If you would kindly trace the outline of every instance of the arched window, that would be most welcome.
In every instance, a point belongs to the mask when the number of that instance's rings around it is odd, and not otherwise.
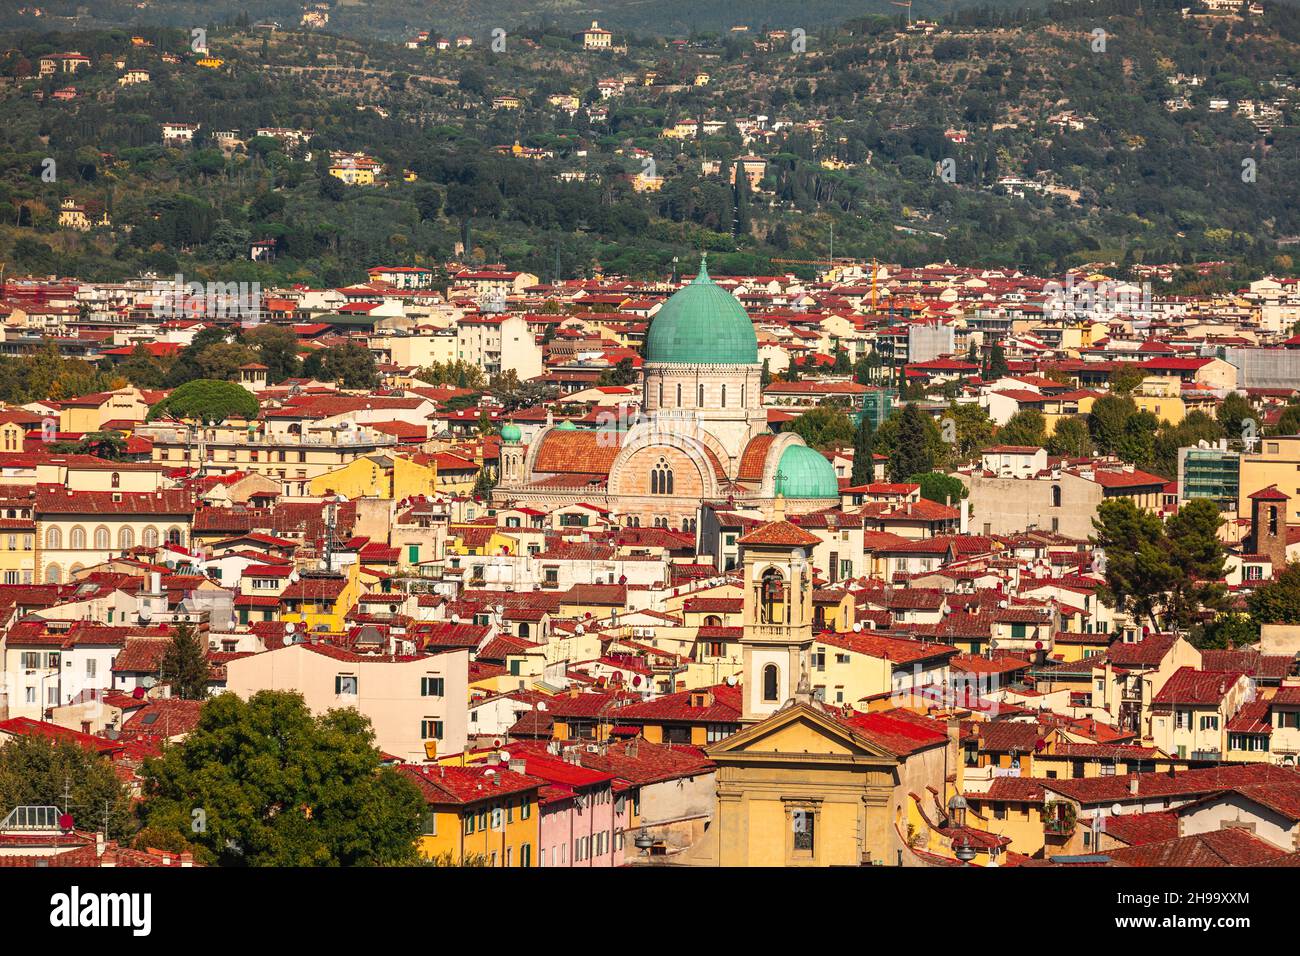
[[[108,527],[100,526],[94,531],[94,547],[98,550],[108,550],[111,546],[111,537]]]
[[[121,483],[120,474],[115,472],[111,474],[111,487],[115,489],[119,488]]]
[[[180,528],[176,527],[172,527],[167,532],[166,539],[168,544],[179,546],[183,544],[183,534]]]
[[[665,459],[661,458],[651,470],[651,493],[658,495],[669,495],[674,493],[674,480],[673,473]]]
[[[664,400],[664,384],[661,377],[658,384],[658,405],[662,408]]]
[[[133,548],[135,543],[135,538],[133,530],[129,527],[122,527],[119,532],[118,540],[120,549],[124,551]]]
[[[702,382],[698,387],[698,394],[697,407],[704,407],[705,403],[705,387]]]
[[[768,568],[763,574],[759,583],[758,601],[760,614],[760,624],[785,624],[786,594],[785,578],[777,568]]]
[[[1268,535],[1278,535],[1278,508],[1275,506],[1270,506],[1268,520]]]
[[[1051,491],[1052,503],[1052,507],[1061,507],[1062,496],[1061,487],[1058,485],[1053,485]]]
[[[58,565],[54,564],[50,564],[47,568],[45,577],[46,583],[55,584],[61,583],[61,571]]]
[[[69,538],[69,548],[75,550],[83,550],[86,546],[86,532],[82,527],[76,526],[71,530]]]
[[[763,700],[767,702],[774,702],[778,700],[778,667],[774,664],[767,664],[763,669],[762,676]]]
[[[530,627],[528,622],[521,622],[519,625],[519,638],[528,638],[530,635]]]
[[[680,382],[676,385],[676,405],[679,409],[682,405],[682,386]]]
[[[62,535],[61,530],[57,527],[51,527],[47,529],[46,540],[46,550],[57,550],[62,549]]]
[[[720,400],[721,407],[725,408],[727,405],[727,387],[725,383],[721,385]]]
[[[145,547],[153,548],[158,546],[159,540],[159,531],[155,528],[151,526],[145,529],[142,535],[142,542]]]

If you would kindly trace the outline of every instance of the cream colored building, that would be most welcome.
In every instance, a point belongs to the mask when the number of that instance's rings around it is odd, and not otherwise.
[[[233,660],[227,666],[227,688],[244,699],[261,690],[295,691],[302,694],[313,715],[349,706],[369,719],[375,733],[375,745],[382,751],[409,762],[420,762],[438,755],[464,751],[467,742],[468,652],[462,649],[426,656],[400,657],[358,654],[322,643],[299,643]]]
[[[518,315],[484,315],[463,318],[457,325],[457,359],[480,366],[488,376],[511,369],[515,370],[521,382],[542,375],[542,349],[525,319]]]
[[[1242,454],[1240,458],[1238,517],[1249,518],[1251,514],[1250,495],[1274,485],[1290,497],[1288,523],[1300,522],[1300,436],[1266,436],[1257,440],[1255,451]]]
[[[137,428],[137,434],[153,440],[152,459],[165,467],[203,468],[210,474],[253,473],[278,481],[286,496],[306,496],[313,478],[341,468],[361,457],[392,449],[397,443],[393,437],[358,426],[341,425],[300,428],[300,433],[289,430],[275,432],[237,425],[226,425],[197,427],[175,422],[160,422]]]
[[[188,547],[195,504],[189,493],[181,490],[146,492],[114,491],[75,491],[70,488],[41,489],[37,493],[34,511],[36,526],[36,568],[40,570],[40,580],[47,583],[64,583],[80,569],[108,561],[122,552],[138,546],[153,547],[166,543]]]

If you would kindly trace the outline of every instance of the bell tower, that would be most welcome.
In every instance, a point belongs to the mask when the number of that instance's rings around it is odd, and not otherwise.
[[[743,722],[759,721],[776,711],[799,692],[807,690],[813,632],[812,576],[811,553],[819,538],[781,518],[756,528],[740,538],[744,580],[743,633],[741,639],[743,659]]]

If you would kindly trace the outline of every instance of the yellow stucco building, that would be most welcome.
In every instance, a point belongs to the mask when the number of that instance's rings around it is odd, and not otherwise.
[[[396,500],[418,496],[431,496],[435,493],[437,472],[433,463],[425,465],[404,457],[388,453],[375,453],[360,458],[310,479],[309,496],[322,496],[332,493],[344,495],[350,499],[363,497]]]
[[[403,766],[399,770],[418,787],[425,797],[427,808],[422,835],[417,840],[417,850],[424,859],[445,862],[449,865],[480,865],[496,867],[529,867],[535,865],[534,853],[539,841],[538,791],[545,781],[505,767],[435,765]]]

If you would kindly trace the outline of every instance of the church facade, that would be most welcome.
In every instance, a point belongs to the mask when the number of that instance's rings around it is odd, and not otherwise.
[[[790,512],[807,512],[835,506],[839,501],[838,483],[830,462],[792,433],[772,434],[762,402],[761,370],[753,324],[738,300],[711,280],[703,261],[697,278],[669,298],[653,319],[645,340],[641,415],[631,422],[583,430],[568,422],[543,428],[529,445],[522,444],[519,428],[509,424],[502,429],[501,471],[493,502],[549,509],[581,501],[605,508],[622,524],[693,530],[699,506],[705,502],[727,505],[769,507],[779,494]]]

